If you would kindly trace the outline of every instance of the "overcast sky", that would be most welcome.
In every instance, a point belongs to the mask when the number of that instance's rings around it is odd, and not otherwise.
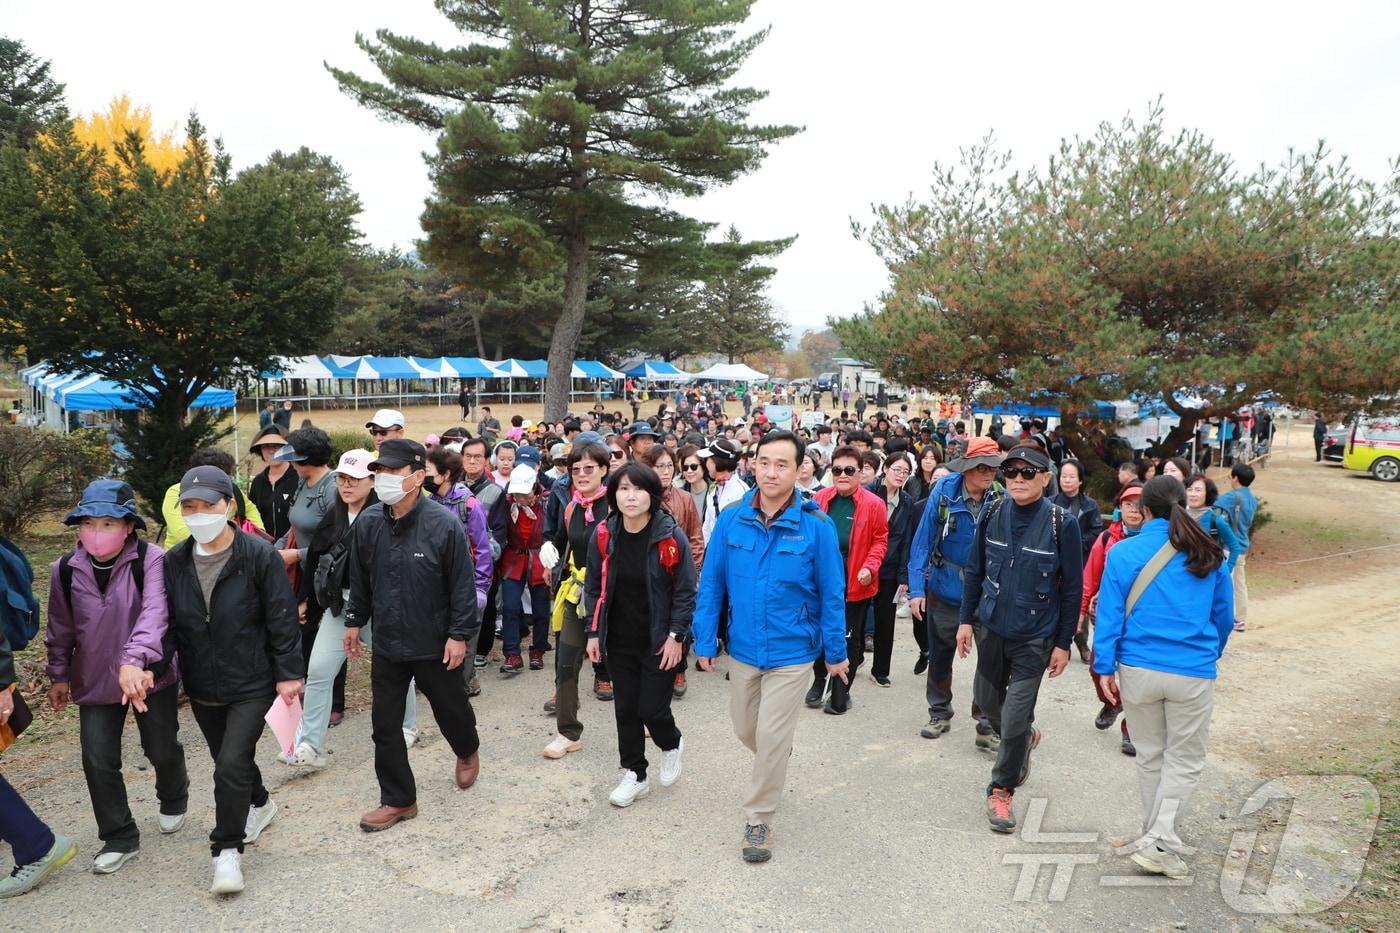
[[[1364,176],[1381,181],[1400,152],[1400,4],[1382,2],[1333,4],[1213,2],[1143,3],[953,3],[924,0],[758,0],[751,24],[773,31],[739,76],[742,82],[771,91],[755,120],[806,126],[805,133],[776,146],[760,170],[685,207],[701,219],[737,225],[746,238],[799,237],[778,263],[771,295],[797,331],[858,310],[885,285],[884,267],[850,232],[849,220],[869,218],[869,205],[924,192],[931,167],[993,130],[1020,165],[1041,164],[1062,137],[1091,133],[1099,121],[1144,112],[1148,103],[1162,95],[1171,127],[1198,127],[1245,167],[1281,160],[1289,146],[1309,148],[1323,137]],[[152,106],[157,126],[177,126],[193,108],[229,148],[238,167],[304,145],[334,157],[346,168],[365,205],[360,227],[375,245],[411,247],[428,186],[421,154],[432,138],[415,128],[383,123],[342,95],[321,62],[374,73],[353,43],[354,34],[382,28],[449,43],[455,35],[429,0],[246,0],[236,5],[134,0],[115,7],[68,0],[0,0],[0,34],[21,39],[52,64],[75,114],[101,109],[118,93]]]

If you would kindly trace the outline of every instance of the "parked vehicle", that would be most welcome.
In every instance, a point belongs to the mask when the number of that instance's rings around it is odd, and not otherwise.
[[[818,391],[825,392],[830,392],[836,383],[838,375],[836,372],[827,372],[819,375],[816,382],[816,387]]]
[[[1386,482],[1400,481],[1400,419],[1395,416],[1359,418],[1353,425],[1343,458],[1343,466],[1348,469],[1369,472],[1374,478]]]
[[[1323,460],[1340,463],[1344,460],[1345,450],[1349,431],[1345,428],[1334,430],[1329,430],[1324,439],[1322,453]]]

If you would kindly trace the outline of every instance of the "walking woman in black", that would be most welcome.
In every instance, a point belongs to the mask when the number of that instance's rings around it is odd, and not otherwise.
[[[588,655],[595,663],[606,656],[614,687],[621,779],[609,798],[612,805],[624,808],[650,792],[644,742],[647,731],[662,753],[658,779],[664,788],[673,785],[681,776],[683,740],[671,714],[672,686],[677,669],[683,662],[683,646],[690,633],[696,590],[696,575],[687,537],[662,505],[664,492],[656,472],[644,464],[631,461],[613,473],[608,484],[609,516],[599,524],[589,541],[584,592]]]

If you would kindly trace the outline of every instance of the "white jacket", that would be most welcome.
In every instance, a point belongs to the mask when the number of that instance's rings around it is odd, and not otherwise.
[[[735,472],[726,480],[712,484],[706,494],[704,513],[702,521],[702,532],[704,541],[708,544],[719,512],[731,505],[742,500],[750,488]]]

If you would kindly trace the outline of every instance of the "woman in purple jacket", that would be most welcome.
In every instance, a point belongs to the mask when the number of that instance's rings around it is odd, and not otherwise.
[[[138,853],[140,833],[129,808],[121,766],[121,739],[129,705],[134,710],[143,751],[154,767],[160,811],[157,823],[162,834],[174,833],[185,825],[189,783],[183,749],[178,739],[177,668],[161,649],[167,621],[162,549],[139,540],[133,532],[144,527],[131,486],[116,480],[96,480],[87,487],[78,506],[63,521],[78,526],[78,543],[73,552],[54,562],[51,575],[46,636],[50,704],[59,711],[71,701],[79,705],[82,762],[102,846],[93,863],[94,873],[114,873]]]

